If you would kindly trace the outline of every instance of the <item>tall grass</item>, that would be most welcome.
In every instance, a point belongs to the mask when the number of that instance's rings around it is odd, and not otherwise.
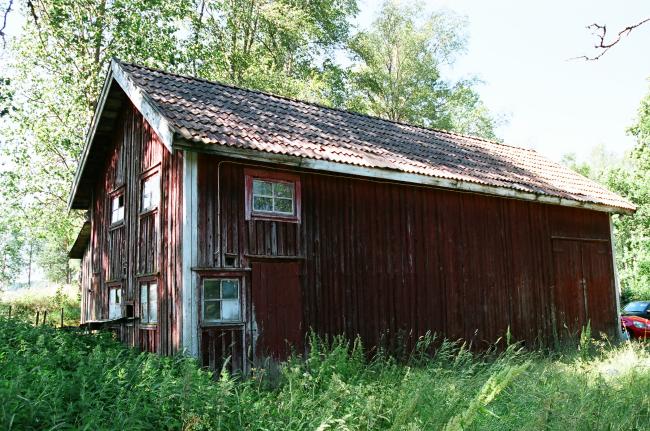
[[[59,326],[61,322],[61,312],[63,308],[63,318],[65,326],[75,326],[79,324],[80,314],[80,302],[78,290],[72,286],[51,286],[41,289],[22,289],[17,291],[7,292],[0,295],[0,316],[7,316],[11,309],[11,315],[21,320],[35,323],[38,312],[39,324],[46,323],[52,325]]]
[[[189,358],[164,358],[127,349],[106,334],[94,335],[63,331],[0,319],[0,428],[15,430],[44,429],[101,429],[272,430],[441,430],[538,430],[642,430],[650,427],[650,351],[646,345],[631,342],[617,347],[601,343],[552,355],[525,351],[513,344],[505,351],[492,351],[478,356],[459,343],[441,342],[432,350],[430,340],[425,340],[406,364],[382,354],[368,361],[362,344],[338,338],[328,343],[312,336],[310,352],[306,358],[293,358],[281,366],[273,379],[259,368],[247,379],[234,378],[225,372],[215,378]]]

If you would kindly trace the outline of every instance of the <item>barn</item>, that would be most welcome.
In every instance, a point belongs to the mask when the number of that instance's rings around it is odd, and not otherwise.
[[[68,207],[86,212],[86,220],[69,255],[82,261],[82,326],[111,328],[129,345],[166,355],[182,352],[198,357],[203,364],[217,369],[228,356],[233,369],[246,371],[259,360],[284,359],[291,350],[303,351],[305,334],[360,336],[366,346],[398,347],[429,331],[484,347],[510,331],[514,338],[529,344],[550,344],[574,335],[589,322],[593,332],[615,336],[618,331],[616,270],[613,262],[611,215],[634,212],[635,206],[594,182],[530,150],[463,135],[404,124],[112,60],[73,184]]]

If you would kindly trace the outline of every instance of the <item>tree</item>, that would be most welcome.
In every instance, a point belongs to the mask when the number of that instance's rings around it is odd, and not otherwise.
[[[455,57],[465,49],[466,41],[465,29],[466,23],[462,18],[447,12],[432,13],[423,19],[419,19],[419,8],[412,6],[402,6],[389,0],[383,6],[378,17],[369,30],[360,32],[353,37],[349,45],[355,64],[349,77],[351,88],[348,106],[356,110],[388,119],[494,138],[494,120],[473,88],[477,81],[467,80],[452,84],[443,79],[440,71],[442,65],[453,63]]]
[[[196,6],[198,11],[191,19],[191,36],[187,42],[187,48],[183,50],[188,73],[193,75],[255,89],[270,91],[276,94],[317,100],[328,103],[324,81],[328,75],[324,72],[334,69],[333,58],[336,49],[347,41],[350,29],[349,18],[357,13],[356,0],[285,1],[269,0],[229,0],[220,2],[200,0]]]

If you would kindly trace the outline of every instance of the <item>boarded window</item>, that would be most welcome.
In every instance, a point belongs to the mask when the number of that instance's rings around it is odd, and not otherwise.
[[[240,321],[240,284],[238,279],[207,279],[203,281],[203,322],[225,322]]]
[[[121,302],[121,287],[114,287],[109,289],[109,319],[116,319],[122,317]]]
[[[138,228],[137,261],[137,272],[141,275],[150,275],[158,272],[158,263],[160,258],[159,217],[158,209],[160,201],[160,175],[157,173],[152,174],[148,173],[149,176],[143,177],[141,185],[141,196],[139,222]]]
[[[158,308],[157,299],[158,295],[157,290],[157,282],[145,282],[140,285],[140,322],[146,324],[152,324],[157,323],[157,316]]]

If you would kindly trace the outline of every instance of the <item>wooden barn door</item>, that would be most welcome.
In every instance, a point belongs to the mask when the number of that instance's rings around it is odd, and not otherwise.
[[[587,311],[587,316],[591,323],[592,335],[597,336],[599,332],[604,332],[611,336],[618,325],[617,318],[613,271],[613,264],[610,243],[602,241],[584,241],[582,245],[582,261],[583,275],[585,279]]]
[[[291,348],[302,354],[304,344],[302,300],[299,275],[300,266],[299,262],[255,262],[252,266],[252,296],[253,318],[255,322],[254,331],[256,332],[254,353],[257,360],[269,357],[278,360],[286,359],[291,352]]]
[[[593,334],[597,335],[601,331],[610,333],[615,322],[615,305],[612,262],[609,242],[597,240],[554,239],[553,243],[556,323],[561,336],[576,335],[590,322]]]

